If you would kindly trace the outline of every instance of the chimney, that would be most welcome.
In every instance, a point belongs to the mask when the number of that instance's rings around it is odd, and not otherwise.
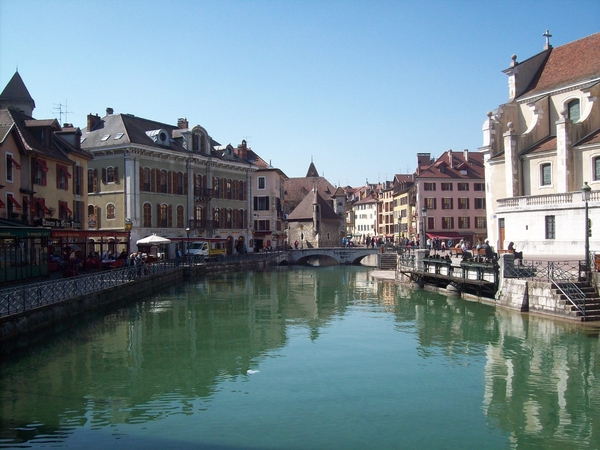
[[[187,119],[188,118],[178,118],[177,123],[178,128],[181,129],[188,129],[189,127],[189,123]]]
[[[453,168],[453,154],[451,148],[448,152],[448,155],[450,168]]]
[[[238,145],[237,151],[238,149],[237,153],[239,157],[245,160],[248,158],[247,149],[247,144],[245,140],[242,140],[242,144]]]
[[[463,153],[465,162],[468,162],[468,149],[464,149]]]
[[[112,115],[114,112],[113,108],[107,107],[106,109],[106,113],[107,117],[108,115]]]
[[[87,119],[87,132],[92,131],[95,126],[100,122],[100,118],[97,113],[96,115],[88,114]]]

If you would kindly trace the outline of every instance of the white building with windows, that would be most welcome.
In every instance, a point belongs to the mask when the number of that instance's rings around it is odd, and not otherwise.
[[[600,251],[600,33],[554,48],[550,44],[550,34],[545,31],[546,44],[542,52],[521,62],[513,55],[511,64],[504,72],[508,77],[509,101],[490,113],[483,127],[483,145],[480,149],[484,156],[485,164],[486,199],[488,215],[488,236],[492,245],[499,249],[506,249],[511,241],[527,257],[550,254],[563,255],[583,258],[586,232],[585,209],[581,187],[587,182],[592,189],[591,200],[587,203],[592,221],[591,251]]]
[[[376,195],[370,195],[355,202],[353,206],[354,220],[354,239],[361,243],[365,243],[368,236],[372,238],[377,235],[377,210],[378,200]]]

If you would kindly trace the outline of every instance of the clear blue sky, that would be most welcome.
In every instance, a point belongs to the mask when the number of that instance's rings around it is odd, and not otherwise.
[[[179,117],[187,117],[191,125],[201,124],[218,143],[237,145],[245,138],[253,150],[291,177],[304,176],[312,158],[319,172],[335,184],[355,186],[392,179],[394,173],[414,172],[417,152],[430,152],[435,158],[448,149],[476,151],[482,144],[481,128],[487,113],[508,99],[507,78],[501,71],[509,66],[512,53],[521,61],[543,50],[545,29],[549,29],[555,47],[600,31],[600,0],[544,1],[318,1],[314,0],[248,1],[4,0],[0,2],[0,90],[5,86],[17,68],[36,103],[34,118],[58,118],[58,104],[67,105],[68,121],[84,129],[88,112],[104,116],[106,108],[174,125]]]

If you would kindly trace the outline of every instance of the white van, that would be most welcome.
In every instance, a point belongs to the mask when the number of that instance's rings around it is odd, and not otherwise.
[[[193,242],[189,242],[187,248],[187,252],[186,250],[187,255],[200,256],[209,256],[209,243],[205,241],[197,241]]]

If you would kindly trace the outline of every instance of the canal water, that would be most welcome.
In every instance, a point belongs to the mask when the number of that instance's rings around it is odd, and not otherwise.
[[[424,291],[412,292],[402,286],[372,278],[371,268],[340,267],[294,268],[252,273],[233,273],[187,283],[99,318],[74,326],[70,332],[0,361],[0,448],[171,449],[566,449],[600,448],[600,349],[597,329],[522,314]]]

